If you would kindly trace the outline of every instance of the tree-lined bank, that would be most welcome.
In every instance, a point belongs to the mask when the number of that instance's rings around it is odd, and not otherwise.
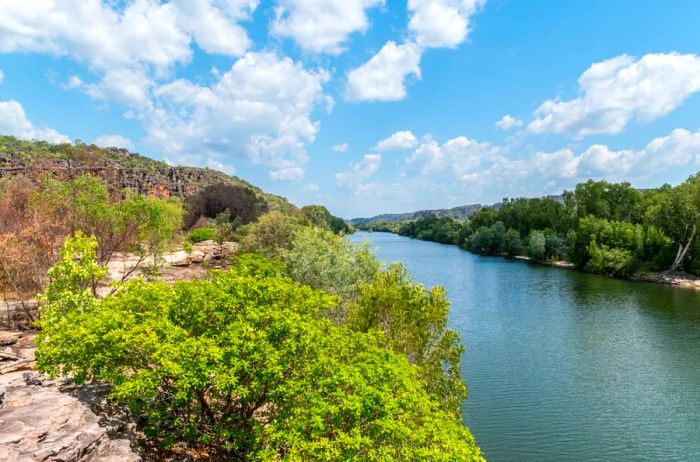
[[[390,232],[419,239],[457,245],[473,252],[486,255],[527,256],[540,261],[568,260],[581,270],[618,277],[627,277],[646,272],[683,272],[700,277],[700,240],[697,233],[700,223],[700,174],[695,174],[678,186],[665,185],[657,189],[636,190],[628,183],[613,183],[591,180],[577,185],[574,190],[565,192],[561,201],[552,198],[518,199],[506,199],[497,207],[481,209],[465,221],[432,217],[403,222],[379,222],[359,224],[358,229]]]

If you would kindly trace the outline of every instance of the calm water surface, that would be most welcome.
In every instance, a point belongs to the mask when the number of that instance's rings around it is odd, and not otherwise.
[[[463,407],[464,419],[489,461],[700,461],[700,292],[619,280],[498,258],[477,256],[451,246],[409,239],[389,233],[355,233],[350,240],[372,242],[381,260],[403,262],[417,280],[427,285],[443,285],[452,303],[449,325],[459,331],[466,348],[461,370],[469,385],[469,396]]]

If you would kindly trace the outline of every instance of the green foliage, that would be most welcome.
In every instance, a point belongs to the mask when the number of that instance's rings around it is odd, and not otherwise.
[[[351,327],[362,332],[381,330],[386,337],[388,345],[392,350],[407,357],[409,362],[419,368],[418,376],[429,392],[445,411],[452,413],[455,417],[459,415],[461,403],[466,396],[466,387],[460,375],[460,361],[463,348],[456,333],[446,327],[449,303],[445,296],[444,289],[438,286],[427,290],[421,285],[412,281],[406,269],[401,264],[395,264],[385,271],[379,272],[371,283],[362,286],[360,299],[351,307],[348,322]]]
[[[502,252],[507,255],[512,256],[520,255],[523,249],[522,242],[520,237],[520,233],[516,229],[509,228],[505,233],[501,247]]]
[[[338,217],[331,215],[329,211],[324,206],[316,205],[310,205],[308,206],[302,207],[301,211],[304,217],[308,219],[311,224],[321,228],[328,229],[337,234],[350,232],[350,228],[344,220]]]
[[[181,226],[183,215],[182,204],[176,199],[162,199],[127,193],[125,197],[117,196],[110,191],[102,180],[90,175],[83,175],[72,181],[67,182],[45,177],[39,190],[32,199],[34,209],[49,219],[63,222],[69,234],[79,231],[96,237],[98,241],[97,255],[100,262],[104,263],[110,260],[115,252],[124,251],[139,251],[154,255],[160,254],[174,237]]]
[[[537,230],[532,230],[528,237],[527,252],[530,257],[538,260],[542,260],[546,254],[546,240],[545,233],[541,231]]]
[[[373,280],[379,268],[379,264],[367,246],[358,246],[354,245],[342,237],[323,229],[308,227],[301,227],[296,230],[289,250],[283,253],[283,258],[287,274],[296,281],[327,292],[331,294],[341,296],[343,300],[352,300],[357,298],[361,286]]]
[[[498,221],[490,226],[481,226],[476,230],[467,243],[467,247],[471,250],[478,253],[496,255],[500,254],[502,251],[502,245],[506,231],[505,227],[501,221]]]
[[[67,237],[60,252],[59,261],[48,270],[49,282],[44,293],[39,297],[39,301],[43,305],[41,325],[53,327],[58,322],[64,321],[63,317],[74,313],[90,311],[95,304],[94,291],[97,282],[104,278],[107,274],[107,267],[95,263],[98,244],[94,236],[86,237],[79,231],[72,237]]]
[[[461,224],[453,219],[445,217],[441,218],[433,217],[429,217],[424,219],[408,222],[400,227],[399,234],[442,243],[451,244],[457,243],[461,229]]]
[[[260,217],[256,222],[244,226],[239,229],[237,233],[237,239],[242,253],[256,253],[272,259],[280,259],[283,253],[291,247],[295,232],[303,225],[303,220],[295,215],[289,215],[274,211]]]
[[[631,275],[636,268],[636,262],[632,254],[629,250],[617,248],[609,248],[606,246],[599,246],[594,240],[589,244],[588,251],[590,258],[586,264],[585,270],[610,276],[617,277],[623,277]]]
[[[198,448],[216,460],[407,460],[483,461],[471,435],[452,412],[448,412],[427,393],[419,378],[425,375],[425,368],[410,365],[405,358],[382,347],[386,341],[422,353],[421,359],[432,353],[422,347],[434,337],[395,337],[385,340],[381,334],[356,332],[333,324],[319,315],[336,305],[338,299],[280,276],[280,267],[255,256],[241,256],[231,272],[214,272],[211,279],[171,284],[132,281],[113,295],[86,303],[66,304],[63,300],[87,295],[83,285],[96,271],[90,260],[95,242],[78,239],[67,243],[62,264],[51,271],[58,285],[47,292],[43,328],[37,339],[37,362],[39,370],[51,375],[71,374],[78,382],[95,379],[113,384],[112,397],[129,405],[141,424],[141,428],[159,446],[167,447],[177,442]],[[431,308],[421,297],[427,297],[437,305],[434,313],[445,311],[440,292],[422,295],[404,284],[391,283],[392,273],[387,273],[387,281],[373,290],[400,290],[412,305],[414,314],[421,317],[420,308]]]
[[[590,181],[578,184],[573,191],[566,191],[562,198],[506,199],[499,205],[480,209],[465,223],[443,218],[431,217],[404,223],[372,223],[360,225],[364,229],[388,231],[420,239],[460,245],[474,252],[491,255],[513,255],[519,253],[515,231],[521,237],[528,236],[526,248],[528,254],[540,260],[548,259],[567,260],[586,270],[617,274],[621,271],[607,269],[605,261],[633,261],[634,265],[625,265],[625,273],[636,267],[656,271],[681,269],[700,276],[700,245],[700,172],[676,187],[665,185],[660,188],[640,191],[635,189],[628,183],[615,184],[602,181]],[[595,249],[596,262],[588,264],[592,257],[591,249]]]
[[[209,240],[216,240],[217,236],[216,230],[211,227],[205,227],[201,228],[194,228],[187,234],[186,238],[187,242],[192,243],[198,243]]]

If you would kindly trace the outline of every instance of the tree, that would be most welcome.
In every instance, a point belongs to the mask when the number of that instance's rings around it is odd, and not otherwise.
[[[544,231],[534,230],[530,232],[528,238],[527,251],[529,256],[535,259],[540,260],[544,258],[546,254],[546,237]]]
[[[446,299],[444,289],[438,286],[427,290],[421,285],[412,281],[408,272],[401,264],[395,264],[385,271],[379,272],[371,283],[362,286],[360,298],[351,307],[348,323],[351,327],[362,332],[378,330],[384,333],[392,350],[407,357],[410,363],[419,367],[419,376],[425,387],[444,410],[458,417],[461,403],[466,397],[466,387],[460,375],[460,360],[463,349],[456,332],[446,328],[449,303]]]
[[[136,251],[155,256],[159,255],[181,227],[183,214],[181,203],[176,199],[161,199],[153,197],[146,197],[128,192],[123,196],[109,190],[106,184],[99,178],[89,175],[83,175],[74,180],[66,182],[50,178],[44,179],[39,190],[32,198],[33,207],[44,217],[50,220],[64,223],[63,236],[74,234],[77,230],[96,237],[98,242],[97,256],[100,263],[107,263],[117,252]]]
[[[236,220],[236,226],[252,222],[268,210],[264,199],[260,197],[250,188],[227,184],[217,184],[208,186],[189,199],[187,206],[188,211],[185,223],[186,228],[190,228],[202,217],[214,219],[228,210],[230,221]]]
[[[345,315],[344,311],[348,302],[355,299],[359,296],[361,287],[373,280],[379,268],[379,264],[367,245],[360,246],[354,245],[341,236],[336,235],[329,231],[310,227],[300,227],[295,233],[289,250],[282,254],[286,274],[296,281],[341,297],[341,311],[329,315],[335,320],[341,323]]]
[[[129,405],[144,432],[157,447],[167,448],[177,442],[215,460],[416,460],[483,461],[470,433],[453,414],[444,411],[432,400],[418,380],[416,368],[403,357],[383,348],[381,335],[356,332],[334,325],[319,315],[336,304],[336,298],[293,282],[280,274],[280,268],[257,256],[239,257],[236,268],[228,272],[214,272],[211,279],[168,284],[132,281],[110,297],[79,305],[63,303],[75,295],[66,289],[47,295],[42,330],[37,338],[37,363],[40,370],[51,375],[71,375],[79,384],[86,380],[98,380],[113,384],[111,398]],[[51,275],[58,280],[63,269],[57,269]],[[76,286],[77,294],[90,295]],[[72,280],[73,269],[65,279]],[[88,264],[81,258],[77,265]]]
[[[314,225],[326,229],[328,229],[337,234],[342,233],[346,233],[350,231],[350,228],[346,222],[340,218],[330,214],[326,207],[318,205],[309,205],[301,208],[301,213]]]
[[[302,219],[295,215],[291,215],[276,211],[272,211],[260,217],[256,222],[243,226],[238,230],[237,235],[241,253],[254,253],[262,255],[270,259],[281,259],[282,253],[291,247],[295,232],[303,226]]]
[[[522,244],[519,232],[511,228],[509,228],[504,235],[504,239],[502,245],[502,251],[507,255],[512,256],[519,255],[522,251]]]

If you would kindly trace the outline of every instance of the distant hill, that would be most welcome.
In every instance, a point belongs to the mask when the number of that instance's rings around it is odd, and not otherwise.
[[[408,213],[390,214],[383,214],[368,218],[355,218],[349,221],[354,225],[365,223],[378,222],[394,222],[419,219],[433,216],[438,217],[449,217],[459,221],[469,217],[479,210],[486,207],[480,204],[470,204],[447,209],[422,210]]]
[[[195,194],[200,190],[210,185],[225,183],[243,186],[250,188],[266,201],[270,210],[290,211],[297,208],[282,197],[270,194],[240,178],[207,168],[187,167],[173,167],[162,161],[157,161],[142,155],[118,148],[105,148],[81,143],[71,144],[53,144],[43,141],[27,141],[8,136],[0,136],[0,178],[17,175],[23,175],[36,180],[47,174],[63,179],[73,178],[84,173],[89,173],[100,177],[108,184],[116,189],[130,189],[140,194],[164,197],[173,196],[186,198]]]
[[[415,220],[428,217],[439,217],[437,218],[448,217],[457,220],[463,220],[470,217],[479,210],[483,208],[492,208],[499,209],[503,203],[499,202],[491,205],[471,204],[456,207],[448,209],[432,209],[406,213],[390,214],[383,214],[367,218],[355,218],[350,220],[350,224],[357,225],[366,223],[381,222],[397,222],[411,220]],[[563,194],[558,195],[549,195],[542,198],[563,202]]]

